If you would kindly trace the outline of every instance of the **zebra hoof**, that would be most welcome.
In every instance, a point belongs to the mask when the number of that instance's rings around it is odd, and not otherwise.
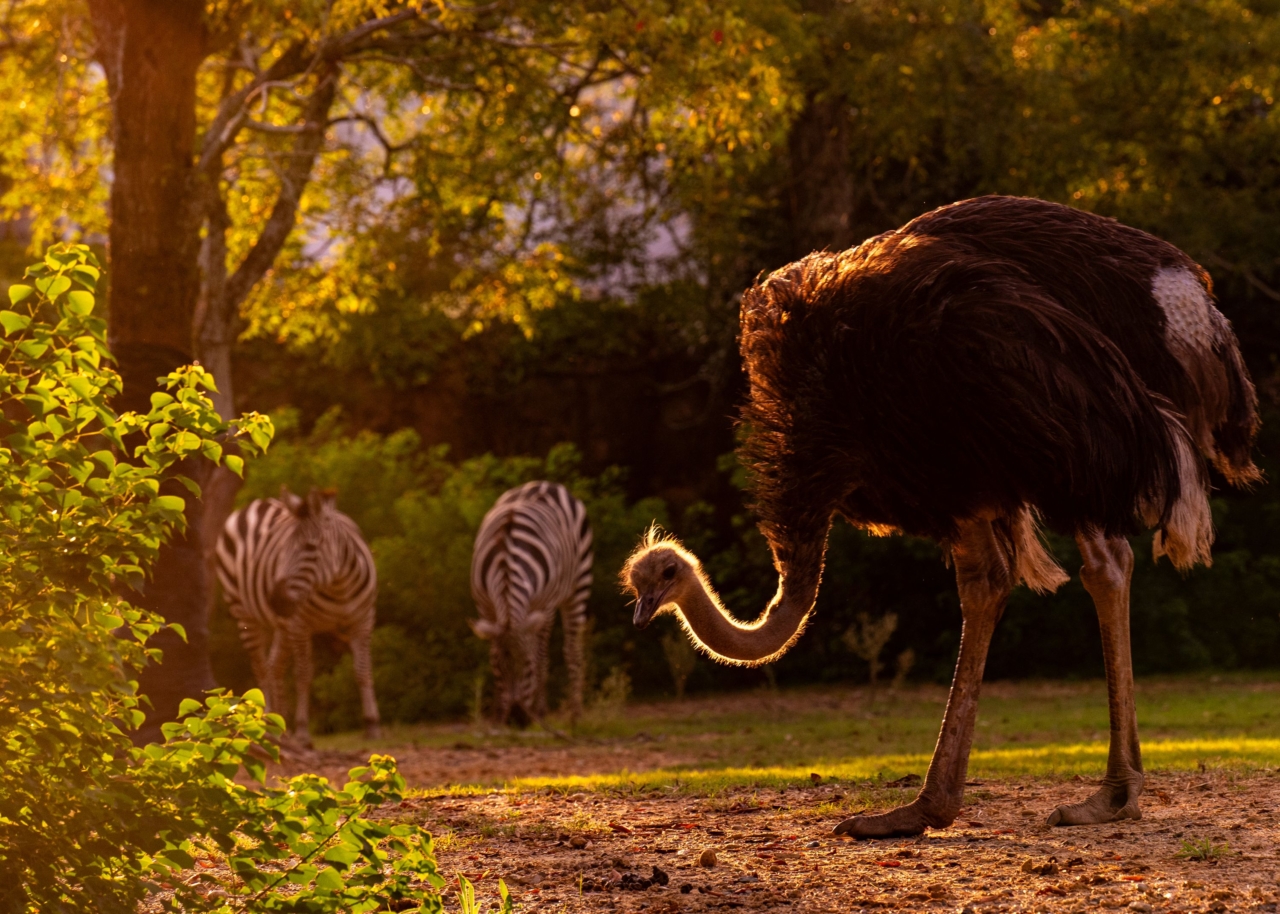
[[[365,739],[381,739],[382,735],[382,731],[379,722],[375,721],[373,722],[367,722],[365,726]]]

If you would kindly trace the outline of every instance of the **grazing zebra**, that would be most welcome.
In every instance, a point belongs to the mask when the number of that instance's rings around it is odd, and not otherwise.
[[[472,560],[472,592],[481,618],[471,623],[477,635],[490,641],[490,655],[497,691],[497,718],[505,723],[514,710],[522,721],[540,719],[545,713],[549,639],[557,608],[562,618],[565,661],[568,670],[570,712],[575,719],[582,709],[586,604],[592,580],[592,534],[584,505],[559,484],[536,480],[505,492],[481,522]]]
[[[290,652],[293,656],[296,692],[295,737],[308,746],[309,694],[313,676],[312,634],[331,632],[351,647],[367,736],[378,737],[380,720],[372,682],[370,640],[375,618],[376,572],[373,557],[355,522],[335,508],[335,491],[313,489],[304,499],[282,487],[279,499],[261,498],[228,517],[216,548],[219,579],[270,710],[281,710],[285,664]]]

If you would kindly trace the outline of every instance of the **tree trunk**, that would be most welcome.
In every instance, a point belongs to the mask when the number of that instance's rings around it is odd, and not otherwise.
[[[112,99],[114,156],[111,198],[109,340],[125,385],[119,408],[146,410],[157,377],[193,360],[193,318],[200,285],[198,257],[200,219],[194,163],[196,128],[196,73],[207,51],[203,3],[198,0],[90,0],[90,8]],[[163,662],[141,672],[139,685],[153,706],[138,739],[157,739],[159,723],[175,718],[180,701],[214,686],[207,645],[208,578],[202,553],[202,505],[188,496],[188,534],[163,547],[146,589],[135,601],[186,628],[187,642],[166,631],[154,640],[164,653]],[[209,465],[203,461],[186,469],[199,483],[208,475]]]
[[[850,126],[846,102],[843,98],[827,99],[811,98],[790,129],[788,154],[790,174],[787,199],[792,228],[793,249],[791,255],[797,259],[819,249],[841,250],[859,241],[852,221],[855,198],[854,181],[848,162]]]

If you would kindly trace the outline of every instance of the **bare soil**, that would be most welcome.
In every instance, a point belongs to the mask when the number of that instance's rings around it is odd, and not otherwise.
[[[474,882],[486,904],[497,899],[496,881],[504,878],[522,911],[648,911],[654,914],[739,908],[795,912],[907,910],[964,912],[1080,912],[1104,909],[1170,912],[1277,911],[1280,898],[1280,773],[1212,770],[1200,773],[1154,773],[1147,782],[1143,820],[1055,830],[1042,824],[1054,805],[1081,800],[1095,788],[1089,780],[1009,779],[970,782],[962,814],[953,827],[909,839],[858,842],[831,836],[831,827],[850,813],[895,805],[912,797],[912,787],[815,780],[810,786],[783,790],[731,790],[719,795],[499,792],[466,796],[427,792],[381,814],[420,823],[437,835],[439,864],[450,878],[461,872]],[[418,749],[393,750],[412,786],[488,782],[521,776],[631,770],[686,761],[664,756],[662,748],[628,742],[626,746],[560,745],[543,747]],[[321,753],[307,767],[335,777],[360,759],[359,753]]]
[[[1042,820],[1056,804],[1082,799],[1092,787],[1084,782],[1002,781],[973,785],[957,825],[912,839],[858,842],[829,835],[852,790],[841,784],[705,798],[520,795],[415,798],[394,813],[421,822],[442,838],[439,861],[446,873],[466,873],[486,897],[493,897],[497,877],[505,879],[524,911],[696,911],[733,908],[804,912],[898,910],[992,911],[1273,911],[1277,910],[1277,806],[1280,778],[1266,773],[1243,777],[1212,773],[1152,777],[1143,821],[1050,830]],[[1207,842],[1209,860],[1179,858],[1186,841]],[[907,790],[882,790],[886,806],[910,796]],[[715,866],[698,865],[707,849],[715,854]]]

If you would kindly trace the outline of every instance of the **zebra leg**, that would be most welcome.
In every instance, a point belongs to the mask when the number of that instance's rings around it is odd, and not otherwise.
[[[294,658],[294,671],[296,695],[296,705],[294,729],[296,738],[304,747],[311,748],[312,742],[309,731],[309,701],[314,669],[313,665],[312,636],[310,630],[304,629],[299,632],[292,633],[291,641]]]
[[[535,650],[529,660],[531,664],[532,690],[530,696],[530,715],[533,720],[541,720],[547,714],[547,682],[549,674],[549,643],[554,622],[554,614],[550,614],[542,628],[535,637]]]
[[[366,737],[372,739],[381,738],[380,717],[374,689],[371,660],[371,633],[364,632],[350,639],[350,647],[352,652],[355,677],[360,693]]]
[[[504,661],[503,638],[495,637],[490,640],[490,658],[495,686],[495,720],[498,725],[506,725],[511,711],[511,689],[507,677],[506,663]]]
[[[585,636],[586,624],[585,601],[577,600],[562,609],[563,645],[568,682],[567,702],[569,709],[571,722],[576,723],[582,712],[585,670]]]
[[[232,606],[232,618],[236,620],[242,644],[249,656],[255,682],[263,693],[268,712],[278,710],[273,704],[270,658],[270,650],[266,642],[269,633],[265,632],[258,626],[246,621],[242,621],[236,614],[237,606]]]
[[[289,654],[287,637],[283,630],[278,627],[272,630],[270,647],[266,650],[265,663],[265,676],[263,684],[268,711],[284,715],[284,686],[285,666]]]

